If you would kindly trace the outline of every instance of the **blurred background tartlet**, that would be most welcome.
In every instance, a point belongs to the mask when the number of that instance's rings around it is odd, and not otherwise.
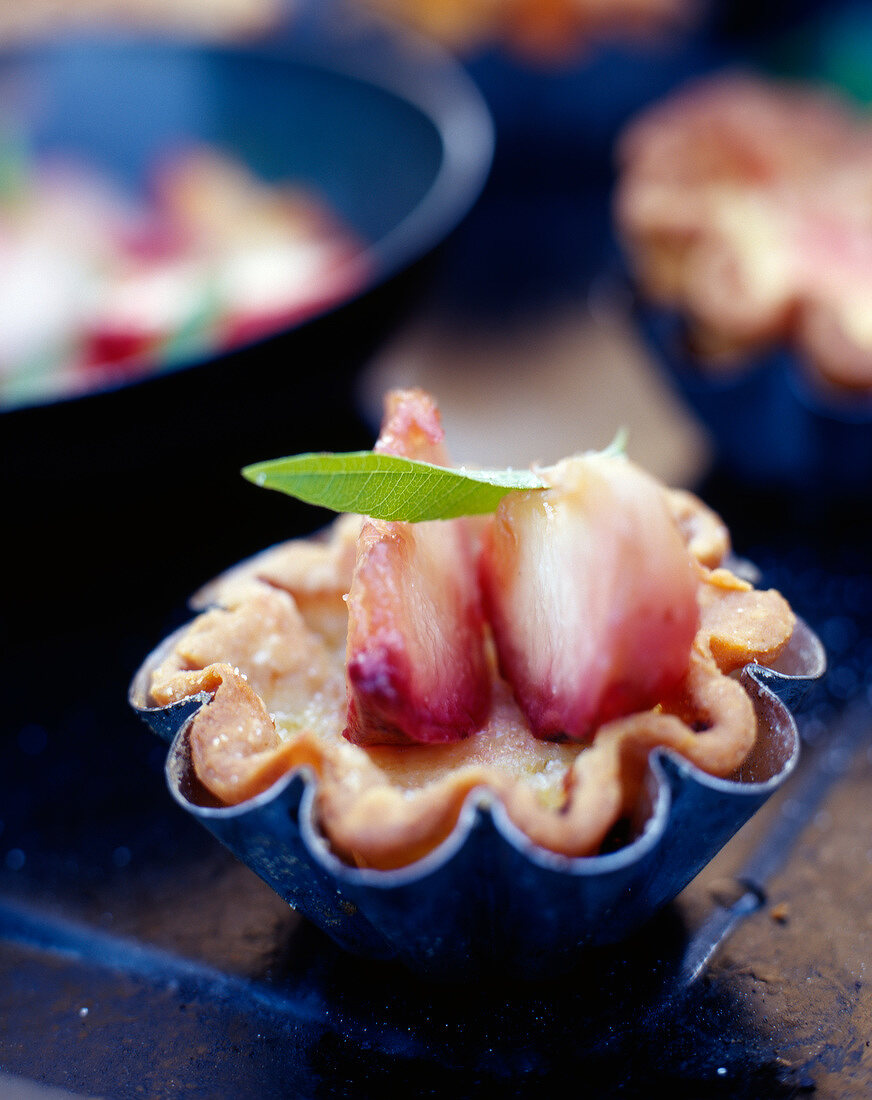
[[[623,134],[618,149],[617,228],[626,250],[645,328],[672,375],[715,432],[723,458],[744,476],[840,489],[868,483],[872,453],[862,445],[872,411],[872,338],[867,330],[872,242],[868,178],[872,155],[872,120],[831,88],[794,84],[746,74],[726,74],[688,86],[643,113]]]

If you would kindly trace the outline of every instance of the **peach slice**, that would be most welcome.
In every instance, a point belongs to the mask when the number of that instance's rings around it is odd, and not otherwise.
[[[348,705],[346,737],[357,744],[444,743],[459,740],[481,726],[490,702],[490,672],[485,655],[483,614],[469,532],[463,519],[413,524],[367,519],[359,536],[354,574],[347,600],[349,617],[346,670]],[[420,390],[392,392],[376,450],[441,464],[447,463],[438,413],[430,398]]]
[[[505,497],[485,538],[480,571],[486,611],[494,632],[500,666],[536,736],[546,739],[588,740],[599,725],[617,717],[654,706],[677,687],[686,672],[699,615],[697,601],[700,567],[691,557],[659,484],[624,457],[605,453],[572,457],[539,472],[550,487],[542,492],[513,493]]]

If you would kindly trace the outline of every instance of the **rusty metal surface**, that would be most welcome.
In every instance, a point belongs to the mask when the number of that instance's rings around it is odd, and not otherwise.
[[[779,1097],[868,1095],[869,1057],[866,1045],[872,997],[866,985],[869,921],[864,890],[846,891],[846,881],[862,881],[869,858],[870,713],[864,704],[845,714],[830,730],[834,740],[810,751],[795,778],[673,905],[624,945],[591,951],[578,969],[561,982],[432,985],[413,978],[398,966],[354,960],[306,923],[281,918],[271,891],[219,851],[195,872],[183,862],[165,869],[164,884],[179,890],[175,905],[142,889],[114,912],[111,925],[96,919],[108,896],[81,898],[75,920],[9,899],[0,908],[0,1012],[16,1014],[15,1035],[4,1029],[1,1065],[19,1074],[80,1091],[113,1096],[157,1095],[374,1096],[390,1083],[428,1095],[499,1088],[507,1095],[532,1095],[577,1073],[597,1095],[647,1096],[657,1086],[681,1096]],[[702,975],[689,973],[696,953],[707,949],[706,922],[738,905],[741,917]],[[761,859],[773,862],[773,872],[743,907],[749,891],[735,878]],[[780,829],[783,837],[777,850],[768,842]]]
[[[850,713],[835,733],[838,744],[822,750],[821,766],[836,782],[818,802],[786,797],[781,813],[793,821],[802,809],[801,830],[788,862],[768,880],[764,905],[752,916],[738,926],[715,961],[706,981],[728,991],[738,1007],[751,1015],[760,1034],[769,1037],[781,1065],[799,1068],[801,1078],[814,1084],[817,1096],[868,1097],[872,1075],[869,1040],[872,1035],[872,990],[868,968],[872,928],[869,911],[872,805],[869,794],[872,777],[872,716],[865,705]]]

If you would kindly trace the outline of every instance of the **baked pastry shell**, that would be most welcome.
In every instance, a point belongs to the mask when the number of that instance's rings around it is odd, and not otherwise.
[[[749,355],[746,361],[727,370],[704,366],[691,352],[687,322],[680,311],[652,304],[639,297],[634,309],[642,336],[676,390],[711,433],[721,465],[732,474],[756,486],[831,494],[866,492],[872,483],[872,391],[846,391],[828,385],[789,347],[781,345]]]
[[[193,715],[210,697],[204,693],[160,708],[147,705],[151,674],[175,644],[178,634],[171,636],[148,657],[131,684],[130,703],[157,735],[170,742],[165,779],[174,799],[285,900],[351,953],[375,959],[397,959],[422,976],[449,979],[490,972],[524,979],[556,976],[577,961],[584,947],[618,942],[673,899],[796,768],[800,739],[791,709],[826,667],[822,643],[800,619],[791,640],[774,668],[750,664],[738,673],[758,715],[758,737],[749,757],[729,780],[708,776],[670,749],[651,752],[636,834],[619,849],[592,857],[570,858],[539,848],[512,823],[496,796],[480,787],[467,796],[451,835],[425,857],[399,870],[356,869],[337,858],[318,826],[314,808],[317,778],[309,767],[295,769],[258,796],[236,806],[221,806],[198,780],[191,765],[188,735]]]

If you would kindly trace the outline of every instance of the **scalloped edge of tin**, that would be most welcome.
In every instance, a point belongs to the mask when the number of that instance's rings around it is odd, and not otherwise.
[[[649,756],[643,823],[632,841],[614,851],[589,857],[566,857],[540,848],[512,823],[499,800],[484,787],[468,794],[452,833],[425,857],[403,868],[387,871],[351,867],[339,859],[318,827],[314,809],[317,779],[310,768],[294,769],[262,793],[237,806],[208,805],[194,795],[187,736],[194,713],[210,698],[206,692],[164,707],[146,706],[148,676],[181,631],[168,637],[145,661],[130,686],[130,704],[157,735],[170,742],[166,768],[166,782],[174,799],[285,900],[348,951],[371,958],[398,959],[420,975],[451,979],[493,971],[521,978],[553,977],[572,965],[584,947],[617,942],[642,925],[682,890],[795,769],[799,754],[799,736],[791,708],[825,671],[826,659],[821,641],[800,619],[790,643],[773,668],[751,663],[738,674],[757,711],[759,735],[749,758],[732,779],[708,776],[672,750],[656,749]]]
[[[634,317],[644,341],[680,395],[711,432],[721,460],[728,469],[755,486],[773,484],[785,489],[851,494],[868,490],[872,480],[872,392],[843,392],[812,375],[798,353],[785,344],[753,353],[737,370],[723,373],[702,371],[685,346],[686,320],[679,310],[648,303],[628,277]]]

